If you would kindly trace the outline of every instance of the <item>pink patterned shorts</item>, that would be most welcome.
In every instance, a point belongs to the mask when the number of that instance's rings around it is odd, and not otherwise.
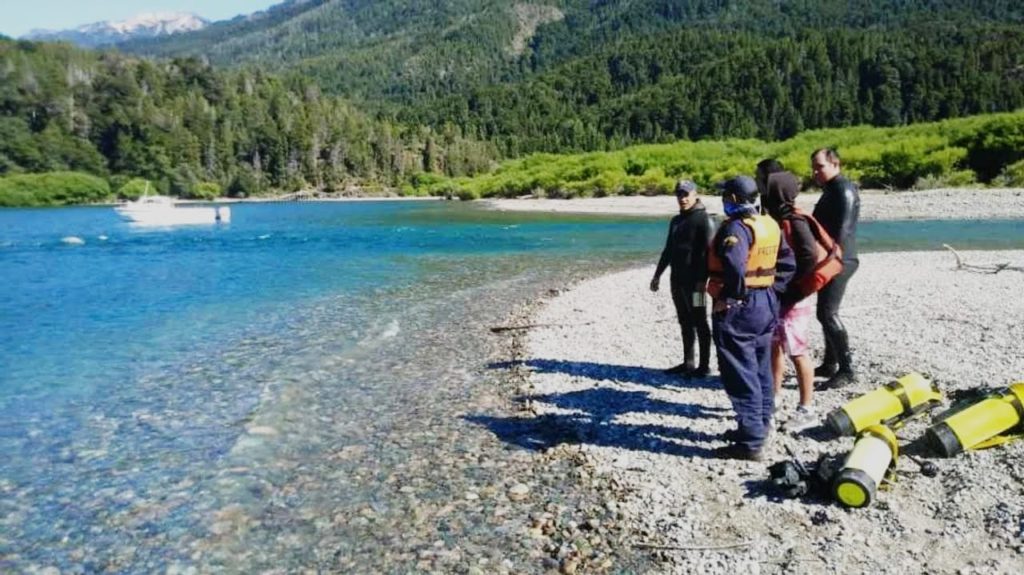
[[[800,301],[787,311],[784,315],[780,316],[773,338],[773,343],[782,343],[783,349],[788,356],[793,357],[805,355],[808,351],[808,332],[811,321],[815,314],[815,297],[807,297]]]

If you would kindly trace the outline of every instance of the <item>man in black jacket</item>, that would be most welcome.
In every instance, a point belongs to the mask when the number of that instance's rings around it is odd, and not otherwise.
[[[650,284],[650,289],[656,292],[659,288],[660,278],[666,267],[671,267],[670,283],[672,297],[681,329],[684,348],[684,362],[666,370],[666,373],[681,374],[690,377],[703,377],[709,374],[710,343],[711,337],[706,311],[707,251],[713,232],[713,226],[703,205],[698,198],[697,187],[692,181],[682,180],[677,183],[675,193],[680,211],[671,221],[665,246]],[[694,364],[694,348],[695,338],[699,344],[699,364]]]
[[[812,214],[843,250],[843,271],[818,292],[817,317],[822,326],[825,342],[825,356],[823,362],[815,371],[815,375],[830,378],[817,389],[831,389],[840,387],[856,381],[848,335],[838,313],[848,282],[859,266],[856,248],[856,230],[860,208],[859,192],[856,186],[841,174],[840,157],[835,150],[828,148],[816,150],[811,156],[812,178],[824,190]]]

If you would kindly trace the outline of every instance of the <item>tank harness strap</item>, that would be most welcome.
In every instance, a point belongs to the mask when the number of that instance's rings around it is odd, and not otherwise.
[[[1024,404],[1022,404],[1021,400],[1015,393],[1010,393],[1010,397],[1009,402],[1015,409],[1018,415],[1018,427],[1022,430],[1024,430]]]
[[[1024,407],[1019,396],[1011,392],[1009,402],[1014,408],[1018,415],[1018,424],[991,438],[981,442],[972,447],[972,449],[983,449],[996,446],[1011,441],[1024,438]]]
[[[908,414],[912,413],[913,409],[904,387],[897,381],[893,381],[885,385],[886,388],[898,398],[903,408],[903,413]]]
[[[775,276],[775,266],[770,268],[758,268],[754,270],[746,272],[745,277],[760,277]]]

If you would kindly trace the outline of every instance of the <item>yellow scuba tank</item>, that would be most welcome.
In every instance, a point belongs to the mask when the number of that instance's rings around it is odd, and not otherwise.
[[[906,420],[935,407],[942,401],[942,395],[936,386],[919,373],[912,372],[896,380],[854,399],[843,406],[829,413],[826,418],[828,425],[839,435],[855,435],[869,426],[881,423],[897,427]]]
[[[879,487],[890,469],[894,468],[898,452],[897,440],[893,432],[885,425],[872,425],[865,429],[858,437],[853,448],[848,455],[841,469],[834,478],[832,484],[832,492],[837,501],[848,507],[861,508],[871,504]]]
[[[926,431],[926,436],[929,443],[938,453],[946,457],[951,457],[967,449],[980,449],[997,445],[1015,437],[1012,431],[1016,426],[1024,433],[1024,382],[1016,382],[1006,389],[986,395],[974,403],[964,408],[954,408],[938,417],[939,422],[935,424]]]

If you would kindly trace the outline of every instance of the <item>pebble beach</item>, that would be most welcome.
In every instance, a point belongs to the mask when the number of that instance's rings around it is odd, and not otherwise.
[[[941,189],[914,191],[865,190],[861,192],[861,219],[866,220],[914,220],[947,219],[971,220],[982,219],[1018,219],[1024,216],[1024,189],[1013,188],[993,189],[972,189]],[[678,209],[671,196],[613,196],[609,197],[566,200],[533,198],[484,200],[483,203],[492,209],[507,211],[532,211],[566,213],[609,213],[640,216],[671,216]],[[797,197],[797,205],[810,212],[820,197],[820,192],[808,190]],[[700,197],[710,213],[722,213],[721,199],[717,196],[705,195],[702,189]]]
[[[584,477],[594,477],[615,513],[620,543],[649,558],[656,573],[1021,573],[1024,561],[1024,440],[942,459],[920,441],[930,422],[927,416],[898,430],[901,452],[934,462],[940,470],[937,477],[924,477],[906,454],[898,460],[896,482],[866,508],[848,511],[823,494],[783,499],[768,481],[768,466],[790,458],[787,448],[805,465],[812,466],[821,455],[842,456],[853,447],[853,438],[837,438],[823,425],[792,435],[777,430],[762,463],[713,459],[710,451],[726,443],[720,436],[734,425],[731,407],[718,379],[714,356],[710,378],[686,379],[661,373],[681,360],[681,341],[669,293],[648,291],[653,264],[572,282],[522,311],[515,320],[531,326],[510,336],[507,381],[518,397],[517,426],[504,439],[571,462]],[[948,396],[977,387],[999,387],[1024,379],[1024,301],[1019,297],[1024,251],[967,251],[957,254],[968,265],[991,266],[983,272],[960,267],[955,253],[938,251],[863,254],[842,309],[861,380],[853,387],[815,394],[814,405],[821,416],[859,395],[914,371],[925,375]],[[909,194],[864,195],[862,213],[870,220],[895,211],[896,201],[928,207],[909,216],[922,219],[970,218],[1019,218],[1024,212],[1024,196],[1018,191],[934,192],[908,201]],[[606,198],[570,202],[572,211],[641,213],[648,198]],[[783,424],[797,404],[796,379],[788,373],[775,419]],[[534,209],[557,200],[510,200],[491,205],[499,209]],[[818,355],[823,346],[819,327],[814,323],[811,346]],[[970,211],[959,204],[972,198]]]

